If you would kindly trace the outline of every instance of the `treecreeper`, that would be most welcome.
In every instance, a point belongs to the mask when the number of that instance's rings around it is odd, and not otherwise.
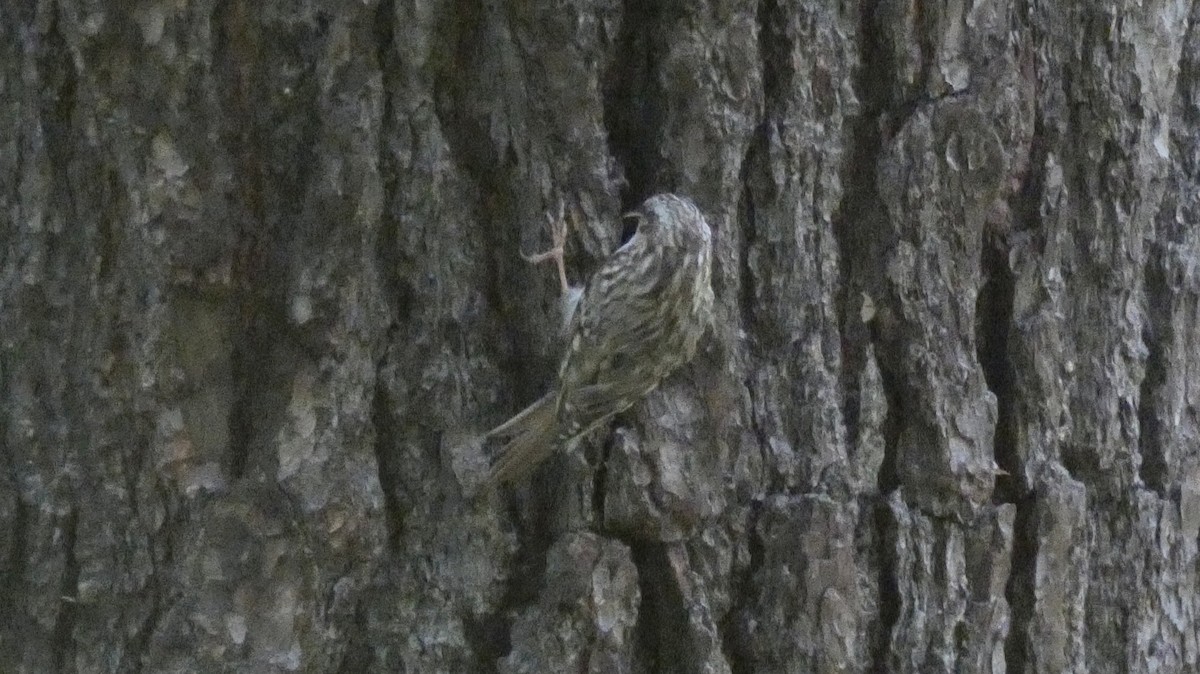
[[[532,263],[555,259],[565,301],[566,345],[555,386],[545,396],[486,434],[485,439],[500,438],[506,442],[483,487],[487,490],[522,479],[558,448],[597,428],[647,395],[667,376],[691,360],[713,317],[714,297],[711,284],[712,232],[699,208],[689,198],[673,194],[657,194],[624,217],[636,220],[635,233],[606,259],[579,293],[568,286],[563,258],[565,227],[561,214],[554,230],[555,248],[545,253],[525,258]]]

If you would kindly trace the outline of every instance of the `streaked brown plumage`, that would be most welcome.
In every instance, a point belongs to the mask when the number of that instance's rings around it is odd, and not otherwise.
[[[486,435],[508,440],[487,481],[488,486],[521,479],[554,451],[624,411],[656,387],[668,375],[691,359],[711,320],[714,300],[711,285],[711,231],[701,212],[689,198],[664,193],[647,199],[631,216],[638,219],[637,232],[605,261],[587,283],[569,322],[567,346],[554,390]],[[569,292],[561,268],[561,237],[556,250],[533,259],[538,260],[557,254],[565,292]]]

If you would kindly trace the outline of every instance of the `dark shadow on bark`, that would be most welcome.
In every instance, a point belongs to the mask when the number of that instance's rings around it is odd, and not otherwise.
[[[62,550],[65,558],[58,599],[59,604],[58,613],[53,632],[54,664],[54,671],[60,672],[65,671],[65,665],[73,660],[74,648],[74,629],[78,608],[78,585],[80,569],[76,555],[78,536],[79,512],[73,507],[61,521],[62,539]]]
[[[463,616],[464,635],[473,652],[478,658],[481,672],[488,673],[497,672],[497,661],[507,655],[512,649],[510,634],[512,625],[510,620],[499,613],[491,613],[476,617]]]
[[[876,317],[865,324],[862,304],[865,296],[879,303],[885,290],[879,265],[880,242],[875,234],[885,228],[887,214],[878,191],[876,175],[880,154],[886,141],[884,128],[894,128],[893,114],[892,80],[896,68],[886,35],[875,14],[878,8],[873,2],[860,5],[859,24],[862,48],[860,67],[853,78],[862,111],[850,124],[850,149],[841,168],[846,191],[834,219],[833,232],[838,245],[841,275],[837,293],[839,329],[842,339],[842,410],[848,438],[857,437],[861,406],[860,374],[867,363],[868,346],[874,343],[881,384],[888,405],[883,424],[884,453],[877,479],[877,495],[873,500],[869,517],[873,531],[873,565],[878,587],[879,616],[876,628],[871,636],[870,671],[882,674],[893,670],[889,665],[891,638],[900,613],[901,599],[895,576],[894,521],[885,497],[899,487],[897,446],[901,425],[903,398]]]
[[[398,498],[398,492],[402,468],[396,460],[397,447],[391,440],[397,436],[398,430],[393,417],[386,390],[382,377],[377,377],[374,399],[372,405],[372,425],[374,429],[374,452],[379,481],[383,495],[386,528],[389,550],[394,554],[402,554],[402,540],[404,524],[403,511]],[[377,372],[383,372],[382,362],[375,367]]]
[[[984,280],[977,297],[975,316],[975,338],[976,354],[988,387],[997,400],[997,420],[993,438],[993,458],[1006,474],[998,474],[993,498],[994,502],[1015,502],[1021,492],[1020,483],[1021,466],[1016,447],[1016,427],[1015,410],[1016,398],[1014,370],[1009,353],[1009,336],[1012,330],[1012,318],[1015,278],[1009,267],[1007,243],[998,235],[985,236],[981,254],[981,269]]]
[[[366,612],[361,603],[356,609],[351,629],[347,633],[349,642],[346,646],[340,665],[337,670],[338,674],[355,674],[370,671],[373,655],[366,637],[368,630]]]
[[[862,304],[864,293],[878,295],[880,289],[873,280],[876,248],[872,234],[880,225],[879,219],[886,216],[876,185],[876,171],[883,140],[879,121],[887,115],[889,74],[894,70],[891,55],[883,43],[884,37],[876,25],[869,2],[861,7],[860,21],[863,49],[861,66],[855,75],[855,89],[861,104],[861,113],[850,122],[850,149],[840,170],[844,177],[845,193],[833,220],[833,233],[838,245],[840,281],[836,292],[842,360],[841,381],[843,418],[849,439],[856,437],[861,408],[860,374],[866,365],[867,347],[874,340],[870,326],[863,321]],[[883,477],[883,471],[880,479],[890,489],[894,481]],[[889,474],[894,478],[894,452],[889,452],[893,469]]]
[[[891,665],[891,638],[900,615],[900,609],[902,600],[896,578],[896,559],[895,555],[896,523],[886,500],[880,499],[874,505],[874,519],[878,576],[879,598],[879,632],[872,652],[870,671],[876,674],[886,674],[896,670]]]
[[[623,5],[621,26],[614,51],[615,57],[602,81],[603,115],[611,153],[622,167],[626,180],[622,196],[622,209],[632,208],[657,191],[659,174],[663,167],[657,140],[666,113],[655,70],[662,48],[662,19],[664,12],[661,3],[626,0]]]
[[[1036,494],[1030,492],[1016,502],[1016,510],[1013,528],[1013,548],[1009,579],[1004,592],[1011,609],[1011,623],[1004,646],[1006,663],[1009,671],[1018,672],[1028,671],[1031,651],[1028,629],[1034,616],[1036,581],[1035,577],[1038,548],[1036,514]]]
[[[630,546],[633,560],[637,568],[641,598],[635,632],[635,658],[644,665],[646,671],[667,674],[683,674],[696,671],[699,664],[687,649],[688,615],[683,599],[671,570],[666,543],[631,541]]]
[[[1,483],[6,491],[12,495],[13,513],[11,528],[6,533],[8,537],[7,544],[9,554],[0,577],[0,604],[10,608],[0,612],[0,625],[6,634],[19,635],[28,617],[23,612],[17,610],[18,593],[24,589],[27,570],[27,563],[30,507],[24,503],[17,488],[17,478],[8,462],[8,452],[4,452],[5,460],[5,475]],[[0,422],[0,439],[9,437],[4,424]],[[4,370],[0,368],[0,376]]]
[[[1167,498],[1168,463],[1163,442],[1163,432],[1158,415],[1164,407],[1156,394],[1167,384],[1168,366],[1162,335],[1171,329],[1171,291],[1162,265],[1165,253],[1159,245],[1149,245],[1144,268],[1144,282],[1147,315],[1142,337],[1148,351],[1143,379],[1140,386],[1138,410],[1139,430],[1139,449],[1142,459],[1139,470],[1141,479],[1162,498]]]

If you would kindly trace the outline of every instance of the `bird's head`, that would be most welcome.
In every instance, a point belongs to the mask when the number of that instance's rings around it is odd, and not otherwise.
[[[622,216],[627,228],[632,225],[635,237],[656,241],[661,245],[686,245],[696,240],[707,242],[711,234],[708,225],[699,209],[689,198],[669,193],[663,193],[648,198],[636,209],[627,213]]]

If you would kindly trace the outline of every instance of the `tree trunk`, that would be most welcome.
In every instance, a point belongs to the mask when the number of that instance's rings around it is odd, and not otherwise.
[[[1200,5],[1169,0],[924,2],[850,0],[481,2],[444,1],[120,3],[10,0],[0,5],[0,553],[0,672],[1184,672],[1200,667],[1200,234]],[[494,449],[478,438],[552,386],[561,349],[555,275],[517,255],[547,247],[546,213],[574,212],[566,256],[573,281],[583,282],[622,238],[619,213],[662,190],[694,197],[714,227],[717,318],[696,359],[610,426],[560,450],[525,483],[491,496],[473,496]]]

